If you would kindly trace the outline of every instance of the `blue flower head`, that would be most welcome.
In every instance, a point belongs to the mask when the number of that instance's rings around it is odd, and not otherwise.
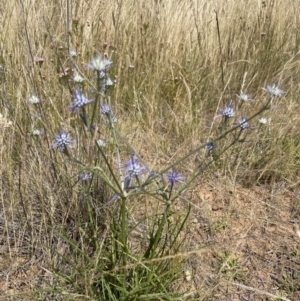
[[[222,117],[229,118],[233,118],[235,115],[235,113],[233,108],[232,99],[228,105],[225,105],[224,109],[221,111],[219,115],[215,116],[215,118]]]
[[[258,122],[262,125],[266,125],[270,124],[270,119],[269,121],[266,117],[262,117],[258,119]]]
[[[250,98],[248,94],[246,94],[243,90],[240,95],[236,95],[239,99],[240,100],[244,102],[251,102],[253,99]]]
[[[110,106],[106,103],[102,103],[100,106],[100,112],[103,116],[104,115],[108,118],[109,122],[114,123],[118,122],[116,117],[113,113]]]
[[[271,85],[273,86],[266,85],[268,86],[265,88],[263,88],[263,90],[269,93],[271,99],[272,98],[276,96],[280,96],[286,93],[284,92],[286,91],[281,90],[276,84]]]
[[[112,78],[108,77],[104,79],[103,80],[101,84],[101,89],[103,92],[107,92],[105,91],[110,87],[114,86],[115,84],[115,82],[110,79]]]
[[[93,102],[93,100],[90,100],[85,97],[82,93],[81,89],[76,89],[73,96],[73,103],[67,108],[74,111],[72,112],[77,114],[80,108],[89,104]]]
[[[100,105],[100,108],[101,114],[108,116],[111,115],[111,108],[108,104],[104,103]]]
[[[133,179],[140,176],[146,169],[146,167],[139,164],[138,159],[137,159],[135,154],[133,154],[128,162],[125,163],[126,170],[125,183],[124,188],[126,189],[130,187]]]
[[[52,148],[57,148],[61,151],[59,152],[64,152],[67,146],[68,147],[72,148],[73,139],[71,138],[67,132],[62,132],[64,131],[59,130],[59,134],[55,136],[55,141],[52,145]]]
[[[222,109],[221,116],[228,118],[232,118],[236,115],[235,114],[233,107],[232,100],[231,100],[228,106],[227,104],[223,110]]]
[[[106,77],[106,73],[104,71],[100,71],[99,76],[100,79],[104,79]]]
[[[104,72],[108,70],[112,65],[112,61],[108,60],[110,59],[103,58],[101,54],[97,54],[94,58],[93,56],[91,63],[86,65],[87,69],[95,70],[99,72]]]
[[[84,77],[82,77],[80,73],[75,69],[73,76],[73,81],[79,83],[81,83],[85,80]]]
[[[32,94],[28,101],[29,103],[33,104],[37,104],[41,102],[41,101],[37,96],[33,94],[33,96]]]
[[[209,142],[206,144],[206,148],[208,152],[212,152],[213,151],[217,148],[215,144],[213,142]]]
[[[138,158],[137,160],[136,155],[132,155],[129,161],[125,163],[125,164],[127,171],[127,175],[131,176],[129,177],[134,177],[138,176],[146,170],[147,169],[143,166],[139,165]]]
[[[174,169],[172,169],[167,175],[168,183],[172,185],[170,186],[174,186],[178,183],[183,183],[182,179],[183,180],[182,176],[180,176],[180,174]]]
[[[243,131],[251,127],[250,126],[250,125],[247,121],[246,117],[244,116],[243,116],[239,119],[238,124],[239,125],[241,130]]]

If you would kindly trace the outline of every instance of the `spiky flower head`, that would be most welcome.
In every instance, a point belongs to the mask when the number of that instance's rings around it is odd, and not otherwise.
[[[212,152],[213,151],[217,148],[215,144],[213,142],[209,142],[206,144],[206,148],[208,152]]]
[[[129,177],[134,177],[138,176],[145,171],[146,168],[145,167],[140,165],[137,158],[135,154],[133,154],[128,162],[125,163],[126,168],[127,172],[127,175],[131,176]]]
[[[68,133],[60,130],[59,131],[58,135],[55,136],[55,140],[53,144],[52,143],[52,148],[57,148],[61,151],[59,152],[64,152],[67,146],[68,147],[72,148],[73,139],[70,137]]]
[[[104,79],[106,76],[106,72],[102,71],[99,72],[99,77],[100,79]]]
[[[104,72],[108,70],[112,65],[112,61],[108,59],[102,57],[102,56],[99,52],[94,58],[93,56],[91,63],[86,65],[87,69],[94,70],[100,72]]]
[[[278,86],[279,85],[274,84],[271,86],[267,85],[267,87],[265,88],[263,88],[263,90],[269,93],[271,99],[272,98],[276,96],[280,96],[286,93],[284,92],[286,91],[281,90]]]
[[[73,76],[73,81],[79,83],[81,83],[85,80],[80,74],[77,70],[75,70]]]
[[[251,127],[250,126],[250,125],[247,121],[246,117],[244,116],[243,116],[239,119],[238,124],[243,132],[245,130]]]
[[[32,96],[31,94],[31,96],[28,100],[29,103],[33,104],[37,104],[41,102],[41,101],[37,96],[33,94]]]
[[[106,144],[105,140],[101,139],[98,139],[96,142],[99,147],[106,147],[107,144]]]
[[[76,89],[73,96],[73,103],[67,108],[74,111],[72,112],[77,114],[80,108],[93,102],[93,100],[90,100],[85,97],[82,92],[81,89]]]
[[[258,122],[263,125],[266,125],[270,123],[270,119],[269,121],[266,117],[262,117],[258,119]]]
[[[112,124],[110,123],[115,123],[117,122],[117,118],[113,113],[110,106],[106,103],[102,103],[100,106],[100,112],[101,114],[106,116],[108,118],[109,122],[110,126]]]
[[[233,108],[232,99],[229,104],[225,106],[226,107],[222,110],[221,115],[222,116],[228,118],[233,118],[235,115],[235,113]]]
[[[73,48],[71,48],[69,52],[70,57],[76,57],[78,55],[75,49]]]
[[[100,105],[100,108],[101,114],[108,116],[111,114],[111,108],[108,104],[104,103]]]
[[[240,100],[244,102],[249,102],[253,100],[253,99],[250,98],[248,94],[246,94],[243,90],[240,95],[236,95],[239,99]]]
[[[180,174],[174,169],[172,169],[167,175],[168,183],[172,185],[173,186],[180,182],[181,183],[183,183],[182,179],[183,180],[182,176],[180,176]]]
[[[127,189],[130,187],[133,180],[135,178],[139,177],[146,169],[146,167],[140,165],[137,158],[135,154],[133,154],[128,162],[125,163],[126,170],[126,174],[124,184],[124,188]]]
[[[105,78],[101,84],[101,89],[104,93],[107,89],[107,88],[111,87],[115,85],[115,82],[110,79],[112,78],[108,77],[106,78]]]

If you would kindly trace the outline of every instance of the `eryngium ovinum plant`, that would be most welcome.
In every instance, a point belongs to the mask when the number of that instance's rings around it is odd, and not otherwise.
[[[81,126],[82,131],[58,129],[50,148],[66,159],[61,161],[57,160],[55,164],[78,166],[80,172],[76,175],[65,175],[74,180],[72,194],[77,194],[80,205],[76,208],[81,211],[73,215],[79,217],[76,221],[73,230],[78,235],[72,235],[63,229],[56,226],[56,232],[69,248],[69,255],[54,249],[62,263],[52,268],[51,272],[56,281],[47,282],[56,294],[91,300],[177,300],[183,296],[172,291],[171,287],[181,274],[180,256],[176,256],[181,250],[183,239],[181,233],[186,223],[190,210],[189,204],[185,214],[175,222],[172,218],[174,204],[179,199],[184,199],[188,188],[195,183],[196,178],[233,146],[245,141],[247,134],[251,129],[250,122],[272,107],[275,98],[285,93],[275,84],[264,89],[269,95],[256,112],[248,117],[241,107],[252,100],[243,90],[237,97],[237,104],[230,100],[215,118],[215,122],[220,122],[219,134],[193,150],[178,160],[162,170],[152,170],[141,160],[139,155],[118,130],[118,122],[111,106],[111,91],[115,83],[108,75],[113,63],[105,55],[97,54],[86,67],[86,72],[81,71],[74,60],[74,68],[72,101],[68,108],[70,116],[78,118],[77,125]],[[141,219],[136,221],[129,218],[128,206],[134,199],[143,200],[153,198],[161,204],[159,213],[144,212]],[[178,169],[182,163],[201,150],[206,152],[205,160],[200,166],[196,166],[191,174],[183,176]],[[131,234],[142,225],[146,232],[140,237],[141,243],[137,249],[130,240]],[[53,135],[46,123],[41,120],[48,135]],[[34,101],[29,101],[35,105],[40,103],[38,96],[34,96]],[[127,158],[123,158],[123,153],[132,153]],[[57,170],[68,170],[59,165]],[[226,138],[226,143],[218,143]],[[261,117],[261,122],[268,119]],[[89,79],[84,73],[91,75]],[[95,194],[100,189],[102,193]],[[84,156],[79,157],[82,152]]]

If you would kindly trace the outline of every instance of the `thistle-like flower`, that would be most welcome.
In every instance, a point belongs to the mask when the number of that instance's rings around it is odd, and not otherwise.
[[[109,122],[114,123],[118,122],[116,117],[112,112],[111,108],[108,104],[104,103],[100,105],[100,112],[103,116],[104,115],[108,118]]]
[[[99,72],[99,77],[100,79],[104,79],[106,76],[106,72],[102,71]]]
[[[91,63],[86,65],[87,69],[95,70],[99,72],[104,72],[108,70],[112,65],[112,61],[108,60],[110,59],[102,58],[102,55],[98,53],[94,58],[93,56]]]
[[[76,89],[78,90],[75,90],[73,97],[74,98],[73,103],[67,108],[74,111],[72,112],[77,114],[80,108],[93,102],[93,100],[90,100],[85,97],[82,93],[81,89]]]
[[[269,121],[266,117],[262,117],[258,119],[258,122],[263,125],[266,125],[270,123],[270,119]]]
[[[175,186],[178,183],[183,183],[183,177],[181,176],[180,175],[175,169],[172,169],[167,175],[168,182],[171,186]]]
[[[107,144],[106,144],[105,140],[101,139],[98,139],[96,142],[99,147],[106,147]]]
[[[64,152],[67,146],[68,147],[72,148],[73,139],[71,138],[67,132],[62,132],[64,131],[59,130],[59,134],[55,136],[55,141],[52,145],[52,148],[57,148],[61,151],[59,152]]]
[[[71,48],[69,52],[70,57],[77,57],[78,54],[77,53],[75,49],[73,48]]]
[[[127,171],[127,175],[131,176],[129,177],[134,177],[138,176],[145,171],[146,168],[144,166],[140,166],[137,157],[136,159],[136,155],[131,155],[131,157],[129,161],[125,163],[125,164]]]
[[[81,83],[85,80],[80,74],[77,70],[75,70],[73,76],[73,81],[79,83]]]
[[[250,125],[247,121],[246,117],[244,116],[243,116],[239,119],[238,124],[243,132],[245,130],[251,127],[250,126]]]
[[[263,90],[269,93],[271,99],[272,98],[276,96],[282,96],[280,95],[285,94],[285,91],[281,90],[276,84],[271,85],[273,86],[266,85],[268,86],[265,88],[263,88]]]
[[[103,115],[108,116],[106,117],[112,116],[111,108],[110,105],[109,105],[106,103],[102,103],[100,106],[100,113]]]
[[[128,162],[125,163],[126,171],[126,173],[124,187],[126,189],[130,187],[133,179],[140,176],[146,169],[146,167],[140,165],[137,158],[135,154],[133,154]]]
[[[106,79],[105,78],[101,84],[101,89],[104,93],[107,89],[107,88],[111,87],[115,85],[115,82],[110,79],[112,78],[108,77]]]
[[[104,103],[100,105],[100,110],[101,114],[108,116],[111,115],[111,108],[108,104]]]
[[[222,110],[221,115],[224,117],[229,118],[233,118],[235,115],[234,108],[233,110],[232,99],[229,104],[230,105],[226,105],[224,109]]]
[[[211,152],[215,150],[217,148],[215,144],[212,142],[208,142],[206,145],[207,152]]]
[[[33,104],[37,104],[41,102],[41,101],[37,96],[33,94],[28,100],[29,103]]]
[[[240,95],[236,95],[239,99],[240,100],[244,102],[251,102],[253,99],[250,98],[249,95],[242,91]]]
[[[232,101],[233,103],[232,99],[229,104],[224,106],[226,107],[222,110],[220,114],[215,117],[215,118],[222,117],[229,118],[233,118],[235,116],[235,112],[234,111]]]

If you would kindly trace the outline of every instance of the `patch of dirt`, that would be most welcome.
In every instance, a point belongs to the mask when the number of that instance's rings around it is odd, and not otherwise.
[[[297,231],[300,220],[295,218],[293,210],[294,199],[298,197],[296,193],[282,186],[270,188],[257,186],[249,189],[237,185],[232,191],[225,187],[205,184],[193,196],[194,209],[191,216],[192,223],[188,230],[190,250],[208,246],[208,251],[198,255],[191,256],[188,269],[192,272],[193,283],[190,287],[206,293],[206,300],[273,300],[277,296],[285,297],[289,300],[300,300],[300,237]]]

